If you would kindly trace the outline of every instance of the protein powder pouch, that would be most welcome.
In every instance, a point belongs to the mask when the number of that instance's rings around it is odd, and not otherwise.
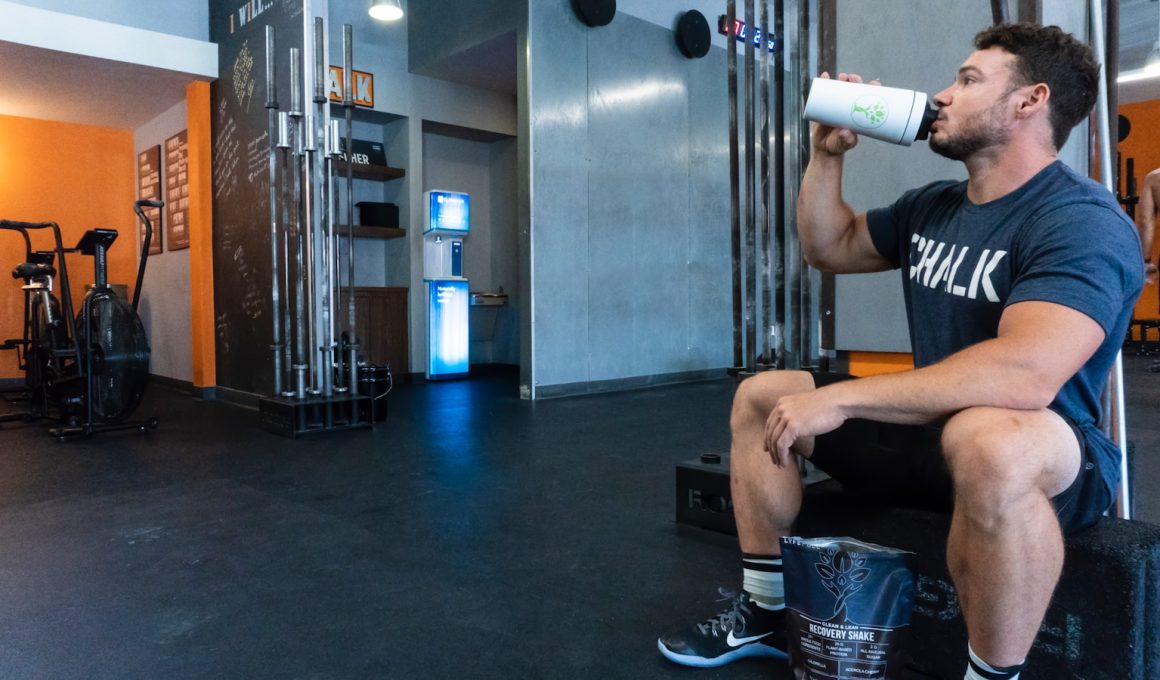
[[[914,594],[914,578],[910,565],[911,552],[862,542],[851,538],[812,538],[785,537],[780,540],[786,596],[788,649],[794,680],[895,680],[901,674],[902,652],[910,621]]]

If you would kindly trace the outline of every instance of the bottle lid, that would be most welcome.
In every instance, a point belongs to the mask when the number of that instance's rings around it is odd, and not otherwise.
[[[905,128],[898,143],[908,147],[916,139],[925,138],[925,133],[929,131],[930,124],[933,123],[933,117],[930,123],[925,123],[930,109],[926,93],[915,91],[909,117]]]
[[[928,103],[925,111],[924,111],[920,125],[916,135],[916,140],[925,140],[928,138],[930,129],[938,116],[938,108]]]

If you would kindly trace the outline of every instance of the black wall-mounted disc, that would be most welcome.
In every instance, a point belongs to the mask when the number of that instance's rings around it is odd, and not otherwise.
[[[1118,141],[1123,142],[1129,136],[1131,129],[1131,121],[1124,115],[1119,113],[1118,120]]]
[[[574,8],[579,18],[587,25],[591,27],[598,27],[608,25],[613,19],[616,12],[616,0],[573,0]]]
[[[682,15],[677,24],[676,35],[677,44],[682,53],[689,58],[702,58],[708,53],[711,43],[711,33],[709,25],[703,14],[696,10],[689,10]]]

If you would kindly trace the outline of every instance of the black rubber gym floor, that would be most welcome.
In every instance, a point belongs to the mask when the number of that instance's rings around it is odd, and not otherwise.
[[[736,548],[678,534],[674,522],[674,463],[728,446],[729,381],[530,403],[518,400],[513,376],[494,376],[470,381],[400,387],[390,398],[390,417],[374,430],[290,440],[260,431],[255,412],[155,387],[139,413],[161,418],[159,431],[56,443],[38,426],[6,426],[0,432],[0,678],[776,678],[789,678],[784,662],[745,660],[719,670],[684,669],[662,659],[654,646],[658,634],[716,613],[717,586],[738,586],[739,570]],[[1154,453],[1160,445],[1160,375],[1146,371],[1153,359],[1127,356],[1128,434],[1137,446],[1138,517],[1160,522],[1160,497],[1148,494],[1160,472]]]

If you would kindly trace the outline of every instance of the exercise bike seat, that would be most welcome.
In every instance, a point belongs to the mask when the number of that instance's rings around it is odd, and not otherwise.
[[[86,232],[77,244],[76,249],[85,255],[95,255],[98,248],[107,250],[117,238],[118,234],[117,230],[107,229],[91,229]]]
[[[13,279],[21,279],[30,280],[34,278],[46,276],[56,276],[56,270],[52,265],[33,262],[26,262],[17,265],[12,272]]]

